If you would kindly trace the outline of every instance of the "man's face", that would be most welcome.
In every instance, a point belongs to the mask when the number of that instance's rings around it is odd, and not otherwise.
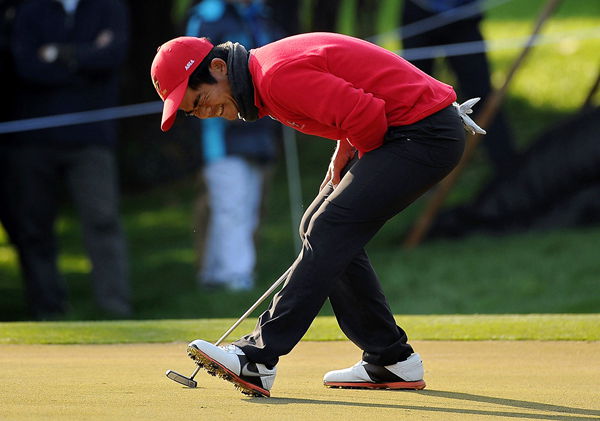
[[[211,62],[210,69],[211,75],[217,80],[217,84],[201,84],[197,89],[187,88],[186,93],[179,108],[188,114],[202,119],[216,117],[221,117],[230,120],[234,120],[238,118],[238,107],[232,95],[227,75],[227,67],[225,62],[221,59],[216,58]]]

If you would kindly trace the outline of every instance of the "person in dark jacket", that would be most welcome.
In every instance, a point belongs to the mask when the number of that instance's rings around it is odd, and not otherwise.
[[[483,36],[479,27],[483,16],[478,8],[478,0],[406,0],[403,2],[402,21],[403,27],[418,25],[422,22],[438,19],[442,24],[438,27],[414,35],[403,33],[403,49],[421,48],[473,42],[483,42]],[[459,97],[469,98],[476,96],[485,100],[492,91],[489,65],[485,51],[476,53],[445,57],[445,60],[456,77]],[[509,174],[516,166],[518,158],[513,134],[504,112],[500,110],[488,128],[488,134],[483,144],[496,175]],[[434,75],[434,58],[411,60],[412,64],[428,74]],[[471,13],[457,20],[455,16],[463,12],[468,7],[476,8],[476,13]],[[444,23],[444,19],[450,19],[453,21]],[[439,47],[436,51],[444,51]]]
[[[58,247],[54,228],[61,185],[65,183],[80,214],[85,245],[91,261],[91,273],[94,296],[99,307],[111,316],[128,317],[132,312],[125,240],[118,209],[117,169],[115,159],[116,129],[114,121],[80,124],[19,133],[18,146],[12,155],[17,170],[16,179],[18,187],[17,205],[19,209],[18,238],[21,248],[19,256],[24,276],[28,303],[33,316],[40,319],[60,317],[67,311],[67,291],[57,266]],[[128,40],[128,11],[121,0],[31,0],[22,4],[16,15],[12,37],[12,50],[16,67],[18,95],[15,104],[16,118],[29,118],[109,107],[117,104],[118,84],[118,70],[126,55]]]
[[[245,393],[269,397],[280,357],[290,352],[303,336],[328,298],[343,332],[363,351],[361,361],[353,367],[326,373],[324,385],[336,387],[419,389],[425,388],[422,361],[409,343],[405,331],[397,325],[364,248],[381,227],[449,173],[456,165],[463,153],[465,138],[462,121],[472,130],[485,133],[466,116],[468,104],[458,106],[453,88],[427,75],[397,55],[368,42],[339,34],[313,33],[293,36],[247,51],[241,44],[231,43],[214,46],[205,38],[181,37],[162,44],[151,66],[151,77],[157,92],[164,102],[161,128],[166,131],[172,126],[178,109],[202,119],[216,117],[254,121],[267,116],[305,133],[337,140],[337,146],[317,197],[307,209],[300,224],[302,251],[283,277],[284,286],[274,297],[268,310],[262,313],[254,331],[228,346],[220,347],[203,340],[196,340],[188,345],[188,354],[202,367],[233,382]]]
[[[14,146],[13,134],[0,134],[0,224],[4,229],[7,235],[7,239],[16,245],[15,224],[16,213],[14,201],[14,181],[10,153]],[[14,63],[10,49],[10,36],[18,2],[14,0],[0,0],[0,81],[11,81],[15,79]],[[0,105],[0,119],[8,121],[13,120],[13,106],[17,93],[13,83],[5,83],[3,91],[3,100]]]

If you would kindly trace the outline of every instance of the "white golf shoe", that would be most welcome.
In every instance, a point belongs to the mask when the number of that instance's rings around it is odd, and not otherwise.
[[[189,344],[187,350],[189,355],[199,366],[203,368],[211,375],[220,377],[233,383],[242,393],[253,396],[262,396],[269,397],[275,379],[276,371],[276,367],[269,369],[265,364],[250,362],[242,350],[238,347],[234,345],[218,346],[203,340],[195,340]]]
[[[353,366],[345,369],[331,371],[325,374],[323,381],[325,386],[331,387],[348,388],[394,389],[423,389],[426,385],[423,379],[424,370],[420,355],[414,352],[409,358],[404,361],[399,362],[392,365],[382,366],[371,364],[361,360]]]

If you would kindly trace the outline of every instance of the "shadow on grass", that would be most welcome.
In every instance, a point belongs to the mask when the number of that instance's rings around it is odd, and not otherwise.
[[[463,408],[451,408],[439,406],[426,406],[363,402],[357,402],[313,399],[271,397],[266,402],[264,398],[249,398],[248,401],[252,403],[265,403],[279,405],[295,404],[314,405],[332,405],[375,408],[400,409],[418,411],[461,414],[483,416],[491,416],[524,419],[536,419],[569,421],[590,420],[589,416],[600,416],[600,411],[596,410],[578,408],[521,400],[508,399],[457,392],[429,390],[411,392],[430,396],[463,401],[471,401],[489,404],[545,412],[543,413],[531,413],[491,410],[486,410]],[[407,391],[391,391],[387,390],[378,392],[397,393],[407,393]],[[547,412],[555,412],[560,414],[552,415]]]

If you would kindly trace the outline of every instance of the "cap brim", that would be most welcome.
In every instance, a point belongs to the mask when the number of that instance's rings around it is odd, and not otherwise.
[[[174,123],[176,118],[177,112],[185,95],[187,89],[188,81],[187,77],[182,83],[173,90],[169,96],[165,99],[163,107],[161,126],[161,130],[164,132],[168,131]]]

